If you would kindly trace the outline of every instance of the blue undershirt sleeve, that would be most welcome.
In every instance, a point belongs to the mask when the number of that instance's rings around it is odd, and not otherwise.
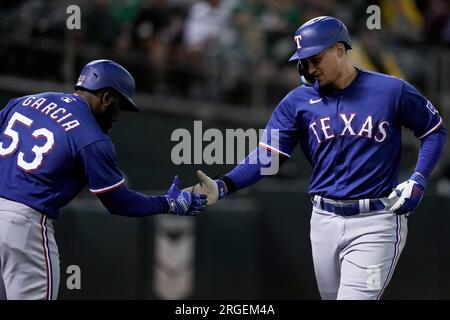
[[[268,150],[260,146],[254,150],[240,163],[231,171],[224,176],[228,177],[233,183],[233,189],[228,191],[235,191],[252,185],[259,181],[266,176],[270,176],[275,175],[278,171],[279,167],[285,159],[283,156],[274,151]]]
[[[421,145],[415,171],[421,174],[424,178],[428,179],[429,176],[437,163],[443,152],[446,141],[446,131],[443,125],[438,130],[429,135],[422,139]]]
[[[98,198],[111,214],[130,217],[141,217],[163,213],[167,213],[169,210],[169,205],[167,199],[163,196],[148,196],[144,194],[130,190],[124,184],[119,187],[105,193],[97,194]]]

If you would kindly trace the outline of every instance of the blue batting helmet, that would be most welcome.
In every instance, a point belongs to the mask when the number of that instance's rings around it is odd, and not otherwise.
[[[345,45],[346,49],[351,49],[351,41],[346,26],[339,20],[333,17],[327,16],[321,16],[312,19],[300,26],[295,33],[294,40],[296,44],[296,51],[289,60],[289,61],[307,58],[315,55],[336,43],[341,42]]]
[[[135,91],[135,82],[133,77],[126,69],[114,61],[108,60],[95,60],[84,66],[80,73],[80,75],[76,84],[75,89],[85,89],[94,91],[105,88],[112,88],[123,97],[126,102],[123,110],[130,111],[138,111],[138,110],[132,98]]]

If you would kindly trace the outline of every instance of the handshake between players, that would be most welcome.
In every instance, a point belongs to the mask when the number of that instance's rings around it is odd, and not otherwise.
[[[398,185],[391,193],[388,198],[389,200],[388,209],[394,214],[399,215],[408,214],[414,211],[419,204],[423,196],[426,184],[425,180],[420,174],[414,173],[410,179]],[[214,180],[198,169],[197,174],[199,181],[197,184],[183,189],[182,192],[192,194],[192,209],[187,210],[188,214],[186,215],[197,215],[199,212],[204,210],[206,205],[212,205],[225,196],[228,192],[226,184],[222,179],[218,179]]]
[[[199,179],[199,183],[181,190],[179,188],[180,180],[176,175],[171,186],[165,195],[170,207],[169,213],[182,216],[194,216],[198,214],[206,208],[206,205],[211,205],[216,203],[219,198],[219,186],[220,182],[217,182],[209,177],[201,171],[197,171],[197,175]]]

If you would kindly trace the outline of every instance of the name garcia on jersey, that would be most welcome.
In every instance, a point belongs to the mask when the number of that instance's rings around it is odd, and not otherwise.
[[[357,136],[372,139],[379,143],[385,141],[387,134],[387,129],[389,126],[389,121],[381,121],[374,126],[374,124],[372,116],[367,116],[361,123],[361,119],[358,119],[361,124],[357,126],[353,123],[358,114],[354,113],[347,114],[345,113],[340,113],[338,117],[338,121],[334,121],[330,116],[320,118],[315,120],[309,124],[309,128],[317,140],[318,144],[340,136]],[[337,123],[338,127],[343,129],[335,130],[333,127],[332,123]]]
[[[47,98],[39,98],[37,101],[35,96],[31,96],[22,102],[22,106],[26,107],[30,107],[35,109],[48,116],[54,121],[60,125],[66,132],[75,128],[81,124],[78,120],[74,119],[72,113],[68,113],[66,109],[58,106],[55,102],[47,102]]]

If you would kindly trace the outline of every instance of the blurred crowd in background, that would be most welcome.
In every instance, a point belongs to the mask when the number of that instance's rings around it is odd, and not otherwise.
[[[300,25],[312,18],[323,15],[331,15],[340,18],[348,27],[353,43],[349,56],[354,64],[366,69],[377,71],[400,77],[412,83],[431,99],[444,116],[448,126],[450,106],[449,80],[450,66],[450,1],[446,0],[275,0],[83,0],[79,1],[1,0],[0,5],[0,73],[20,75],[33,78],[73,82],[79,69],[87,61],[101,57],[113,59],[125,65],[135,77],[138,91],[161,97],[177,97],[183,101],[204,101],[210,104],[222,104],[272,110],[282,97],[300,83],[294,63],[287,61],[294,50],[293,34]],[[65,8],[75,3],[81,8],[81,30],[69,30],[65,27],[68,15]],[[381,29],[369,30],[366,21],[373,12],[367,13],[367,7],[377,5],[381,10]],[[62,73],[66,55],[73,55],[76,62],[70,80]]]
[[[446,0],[381,0],[375,1],[355,0],[351,1],[327,0],[171,0],[95,0],[91,1],[75,1],[81,8],[82,20],[82,29],[74,34],[77,47],[91,45],[106,48],[113,54],[123,58],[131,52],[139,52],[139,62],[146,71],[146,79],[142,89],[157,94],[209,99],[232,104],[248,104],[255,78],[262,86],[270,89],[262,103],[267,103],[271,109],[274,103],[299,81],[294,69],[287,59],[294,50],[292,36],[296,29],[307,20],[320,15],[333,15],[339,17],[349,28],[354,44],[351,57],[358,66],[405,78],[423,88],[423,61],[416,60],[414,54],[400,56],[401,51],[394,52],[391,48],[414,47],[426,45],[450,47],[450,2]],[[64,40],[68,30],[63,27],[68,16],[64,9],[74,1],[12,0],[2,0],[0,4],[0,32],[25,37],[49,37]],[[366,13],[367,7],[375,4],[381,8],[381,29],[376,31],[367,29],[366,22],[370,14]]]

